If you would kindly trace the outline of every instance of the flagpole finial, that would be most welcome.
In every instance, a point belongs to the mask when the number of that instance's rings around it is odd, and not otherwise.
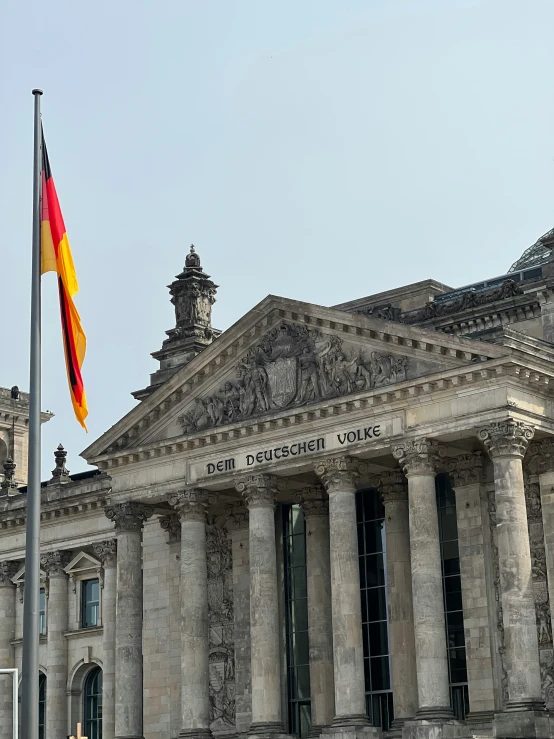
[[[43,91],[41,89],[37,88],[36,88],[32,90],[32,94],[35,95],[43,95]]]

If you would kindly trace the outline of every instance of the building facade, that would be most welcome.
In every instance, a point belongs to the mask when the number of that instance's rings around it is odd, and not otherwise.
[[[42,490],[42,568],[40,652],[41,738],[60,739],[74,733],[80,721],[88,739],[164,739],[245,736],[403,737],[409,739],[452,737],[554,738],[554,651],[550,599],[554,578],[554,233],[549,233],[531,247],[506,275],[457,290],[430,280],[329,308],[270,296],[222,334],[210,326],[216,289],[192,248],[184,269],[170,286],[177,322],[154,357],[161,363],[148,386],[134,393],[139,405],[82,453],[95,471],[70,476],[63,447],[56,450],[54,472]],[[15,460],[6,453],[0,501],[0,667],[21,666],[26,491]],[[8,736],[13,709],[8,678],[0,678],[0,735]],[[0,394],[2,421],[17,410],[25,429],[25,399]]]

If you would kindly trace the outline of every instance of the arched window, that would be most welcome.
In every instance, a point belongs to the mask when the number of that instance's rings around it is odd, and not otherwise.
[[[39,678],[39,739],[45,739],[45,724],[46,702],[46,676],[42,673],[40,673]]]
[[[98,666],[90,671],[86,678],[84,688],[84,735],[89,739],[102,739],[102,671]]]

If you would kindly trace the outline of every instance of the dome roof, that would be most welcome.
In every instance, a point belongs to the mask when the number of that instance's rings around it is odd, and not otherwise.
[[[551,230],[539,238],[536,243],[525,250],[522,255],[517,261],[513,263],[508,272],[516,272],[530,267],[539,266],[552,260],[554,256],[552,249],[554,246],[554,229]]]

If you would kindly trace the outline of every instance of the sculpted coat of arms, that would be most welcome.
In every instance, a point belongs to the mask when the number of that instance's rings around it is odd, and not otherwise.
[[[408,357],[373,351],[367,357],[362,350],[351,356],[343,346],[342,338],[324,334],[304,326],[282,324],[266,335],[263,340],[249,351],[236,367],[237,381],[226,381],[220,391],[212,395],[196,399],[194,408],[179,418],[185,434],[246,419],[253,416],[344,395],[394,383],[406,379]]]

